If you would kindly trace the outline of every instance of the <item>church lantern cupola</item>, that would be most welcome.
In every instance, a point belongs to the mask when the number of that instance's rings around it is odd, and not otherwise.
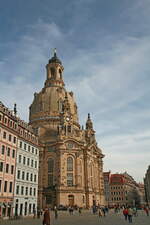
[[[59,58],[58,58],[56,53],[56,49],[54,49],[54,54],[52,58],[50,59],[49,60],[48,64],[46,65],[47,73],[47,79],[45,83],[45,85],[46,87],[51,86],[56,86],[63,87],[64,85],[64,83],[62,75],[64,68],[62,65],[62,63]]]

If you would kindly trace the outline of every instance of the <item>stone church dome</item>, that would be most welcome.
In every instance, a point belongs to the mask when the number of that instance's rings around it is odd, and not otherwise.
[[[39,120],[41,124],[43,120],[43,123],[45,120],[54,121],[55,121],[57,125],[58,124],[59,124],[61,118],[62,112],[63,114],[67,107],[67,112],[70,117],[74,123],[76,123],[79,128],[78,119],[77,106],[74,97],[73,92],[67,92],[65,88],[65,86],[62,75],[64,69],[61,62],[58,58],[56,54],[56,52],[54,52],[54,56],[50,59],[48,64],[46,65],[47,75],[47,76],[44,87],[42,89],[39,93],[35,93],[33,101],[30,107],[30,114],[29,118],[31,125],[36,124]]]

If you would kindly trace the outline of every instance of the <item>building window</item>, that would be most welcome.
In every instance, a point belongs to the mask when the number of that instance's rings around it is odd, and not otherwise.
[[[13,142],[15,145],[16,141],[16,137],[14,137]]]
[[[51,157],[49,160],[48,158],[48,186],[53,186],[53,179],[54,165],[54,161]]]
[[[51,204],[52,202],[52,195],[47,195],[46,198],[46,204]]]
[[[34,180],[33,179],[33,174],[31,172],[30,177],[30,181]]]
[[[67,173],[67,186],[73,186],[73,173]]]
[[[22,180],[24,180],[25,176],[25,172],[23,170],[22,172]]]
[[[30,144],[28,147],[28,151],[30,152]]]
[[[34,196],[36,196],[36,188],[34,188]]]
[[[36,175],[34,175],[34,182],[36,182]]]
[[[69,126],[71,125],[67,126],[68,132],[71,133],[71,126]]]
[[[5,124],[7,124],[7,118],[5,118],[4,121]]]
[[[50,158],[48,161],[48,173],[53,173],[54,165],[54,160]]]
[[[10,172],[9,171],[9,164],[6,164],[6,173]]]
[[[4,184],[4,192],[7,192],[7,181],[5,181]]]
[[[18,170],[17,175],[17,179],[20,179],[20,170]]]
[[[32,147],[32,153],[34,153],[34,147]]]
[[[26,143],[24,143],[24,150],[26,150]]]
[[[48,186],[51,186],[49,187],[53,186],[53,174],[48,174]]]
[[[19,155],[19,163],[21,163],[22,157],[23,156]]]
[[[11,134],[9,134],[9,140],[11,143],[11,138],[12,138]]]
[[[21,186],[21,195],[24,195],[24,186]]]
[[[27,171],[26,178],[27,182],[29,179],[29,173]]]
[[[4,130],[3,134],[3,138],[6,139],[6,132]]]
[[[7,156],[10,156],[10,148],[8,146],[7,151]]]
[[[51,78],[54,79],[55,79],[55,68],[53,66],[51,69],[50,67],[51,74]]]
[[[68,157],[67,160],[67,171],[73,171],[73,158],[72,157]]]
[[[26,192],[25,194],[27,197],[28,193],[28,187],[26,187]]]
[[[20,141],[20,148],[22,148],[22,141]]]
[[[30,196],[32,196],[32,186],[30,189]]]
[[[16,194],[19,194],[19,185],[17,185],[16,190]]]
[[[72,173],[67,173],[67,186],[73,186],[73,158],[72,157],[68,157],[67,160],[67,171],[72,171]]]
[[[35,168],[37,168],[37,161],[35,161]]]
[[[11,174],[15,173],[14,172],[14,165],[11,165]]]
[[[3,162],[0,162],[0,172],[3,172]]]
[[[15,158],[15,150],[13,148],[12,153],[12,158]]]
[[[27,164],[29,167],[30,163],[30,158],[28,158],[27,160]]]
[[[31,167],[33,167],[33,160],[31,160]]]
[[[4,156],[5,152],[5,147],[6,146],[2,145],[2,153]]]
[[[11,194],[12,190],[12,182],[10,182],[9,191]]]
[[[26,162],[26,157],[23,157],[23,163],[25,166]]]
[[[12,121],[10,119],[10,127],[12,127]]]

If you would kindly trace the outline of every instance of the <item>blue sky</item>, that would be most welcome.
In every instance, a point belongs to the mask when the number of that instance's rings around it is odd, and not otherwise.
[[[104,171],[110,170],[114,173],[127,171],[131,175],[138,181],[142,181],[147,168],[150,163],[150,106],[149,102],[150,90],[150,67],[149,63],[150,55],[150,31],[149,27],[150,21],[150,0],[112,0],[79,0],[75,1],[71,0],[59,0],[55,1],[45,0],[32,0],[28,1],[22,0],[0,0],[0,95],[1,99],[9,108],[13,108],[13,103],[17,102],[20,117],[28,122],[28,108],[32,101],[34,92],[40,91],[43,86],[46,75],[45,66],[51,56],[53,48],[57,48],[58,56],[62,61],[65,68],[64,77],[66,88],[74,92],[78,106],[80,121],[84,125],[89,111],[93,120],[96,133],[97,140],[105,155],[104,162]]]

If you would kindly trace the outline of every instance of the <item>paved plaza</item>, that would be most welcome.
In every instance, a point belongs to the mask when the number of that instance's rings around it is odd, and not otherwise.
[[[98,215],[94,215],[89,211],[84,211],[80,216],[77,211],[76,213],[75,211],[74,215],[69,215],[69,213],[67,212],[59,212],[59,216],[57,220],[54,219],[54,214],[55,213],[51,212],[51,225],[122,225],[129,224],[128,221],[125,221],[123,216],[122,213],[115,214],[112,212],[111,212],[105,217],[99,218]],[[41,219],[25,218],[27,219],[10,220],[0,221],[0,224],[3,225],[42,225],[42,217]],[[140,211],[138,216],[137,217],[133,217],[133,224],[136,225],[150,225],[150,215],[149,217],[144,214],[144,212]]]

